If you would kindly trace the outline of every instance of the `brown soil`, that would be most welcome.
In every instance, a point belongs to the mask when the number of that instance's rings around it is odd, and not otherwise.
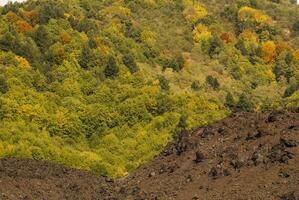
[[[87,173],[47,163],[28,160],[6,159],[0,160],[0,200],[43,200],[62,200],[66,199],[73,200],[94,200],[98,199],[121,200],[169,200],[173,199],[182,200],[273,200],[299,200],[299,113],[273,112],[275,113],[255,114],[248,113],[236,114],[213,125],[198,128],[193,133],[181,133],[176,140],[166,148],[164,152],[149,163],[141,167],[129,176],[114,182],[106,178],[93,176]]]

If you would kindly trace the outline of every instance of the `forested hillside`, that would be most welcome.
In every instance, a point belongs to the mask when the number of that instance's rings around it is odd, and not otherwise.
[[[123,176],[146,161],[157,155],[176,134],[184,129],[189,129],[221,119],[233,112],[244,111],[261,111],[299,107],[299,8],[294,0],[118,0],[30,0],[24,3],[12,3],[0,8],[0,157],[26,157],[38,160],[46,160],[81,169],[87,169],[99,174],[115,177]]]

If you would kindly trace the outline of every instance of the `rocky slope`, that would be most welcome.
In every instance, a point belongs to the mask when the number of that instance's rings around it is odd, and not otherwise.
[[[22,199],[26,200],[53,199],[88,200],[101,199],[164,200],[172,199],[183,200],[204,200],[208,199],[215,200],[225,199],[230,200],[234,199],[242,200],[254,199],[273,200],[295,200],[299,198],[299,113],[293,112],[274,112],[261,114],[249,113],[243,113],[235,114],[215,124],[199,128],[192,132],[181,133],[173,143],[169,144],[162,154],[149,163],[144,165],[127,177],[113,182],[110,178],[98,177],[79,171],[43,162],[38,162],[30,160],[4,159],[0,161],[0,200],[15,200]]]

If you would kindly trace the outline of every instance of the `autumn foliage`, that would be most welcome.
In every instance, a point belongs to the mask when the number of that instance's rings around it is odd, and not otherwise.
[[[225,43],[231,43],[235,40],[235,36],[231,33],[227,32],[225,32],[221,34],[220,37]]]
[[[14,12],[10,11],[6,14],[7,19],[11,22],[17,22],[15,21],[19,20],[19,18]]]
[[[249,30],[245,30],[240,34],[239,38],[240,36],[240,39],[244,40],[249,42],[258,43],[259,41],[258,35],[254,32]]]
[[[270,63],[274,61],[277,55],[276,46],[276,44],[272,41],[268,41],[264,43],[263,43],[261,47],[261,56],[266,63]]]
[[[28,11],[23,10],[21,13],[22,13],[23,17],[29,21],[31,21],[29,22],[33,25],[37,24],[39,20],[39,16],[38,12],[34,10]]]
[[[293,55],[294,59],[294,60],[299,62],[299,49],[295,51]]]
[[[15,57],[15,58],[17,62],[18,62],[20,67],[23,69],[28,70],[32,69],[31,65],[30,64],[25,58],[18,56]]]
[[[198,25],[194,28],[194,29],[192,33],[193,37],[193,39],[195,42],[206,41],[212,37],[212,33],[211,32],[208,28],[207,26],[200,24]]]
[[[33,29],[33,27],[25,21],[23,20],[18,20],[17,22],[16,20],[16,24],[15,22],[18,31],[24,33],[31,32]]]
[[[67,44],[71,41],[71,37],[69,33],[65,32],[61,32],[60,35],[60,40],[62,43],[63,44]]]
[[[291,46],[291,45],[286,42],[278,42],[276,46],[276,50],[278,55],[285,51],[291,51],[293,50]]]
[[[262,11],[246,6],[245,6],[241,8],[240,9],[238,12],[238,19],[243,22],[251,22],[259,24],[268,24],[272,23],[272,19],[268,16],[263,13]]]
[[[190,5],[185,9],[183,13],[187,21],[193,24],[197,22],[198,20],[202,19],[208,15],[208,13],[206,9],[201,5],[200,4],[196,4],[194,5]]]

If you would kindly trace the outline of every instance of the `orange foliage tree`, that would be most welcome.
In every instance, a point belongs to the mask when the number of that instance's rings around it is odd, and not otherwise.
[[[276,46],[276,50],[278,55],[285,51],[292,51],[292,47],[286,42],[278,42]]]
[[[298,62],[299,62],[299,49],[295,51],[293,55],[294,60]]]
[[[31,32],[33,30],[32,26],[25,21],[23,20],[18,20],[17,22],[16,20],[16,24],[15,22],[18,31],[24,33]]]
[[[226,43],[231,43],[235,40],[235,36],[231,33],[225,32],[220,35],[221,40],[222,40]]]
[[[14,12],[10,11],[6,14],[6,16],[10,23],[11,22],[15,22],[19,20],[19,18]]]
[[[67,44],[71,41],[71,37],[69,33],[65,32],[61,32],[60,35],[60,40],[62,44]]]
[[[277,55],[276,44],[272,41],[268,41],[264,43],[261,46],[261,56],[263,60],[267,63],[270,63],[274,61]]]
[[[22,13],[23,17],[26,19],[33,25],[37,24],[39,21],[39,16],[38,12],[34,10],[30,11],[27,11],[23,10]]]

